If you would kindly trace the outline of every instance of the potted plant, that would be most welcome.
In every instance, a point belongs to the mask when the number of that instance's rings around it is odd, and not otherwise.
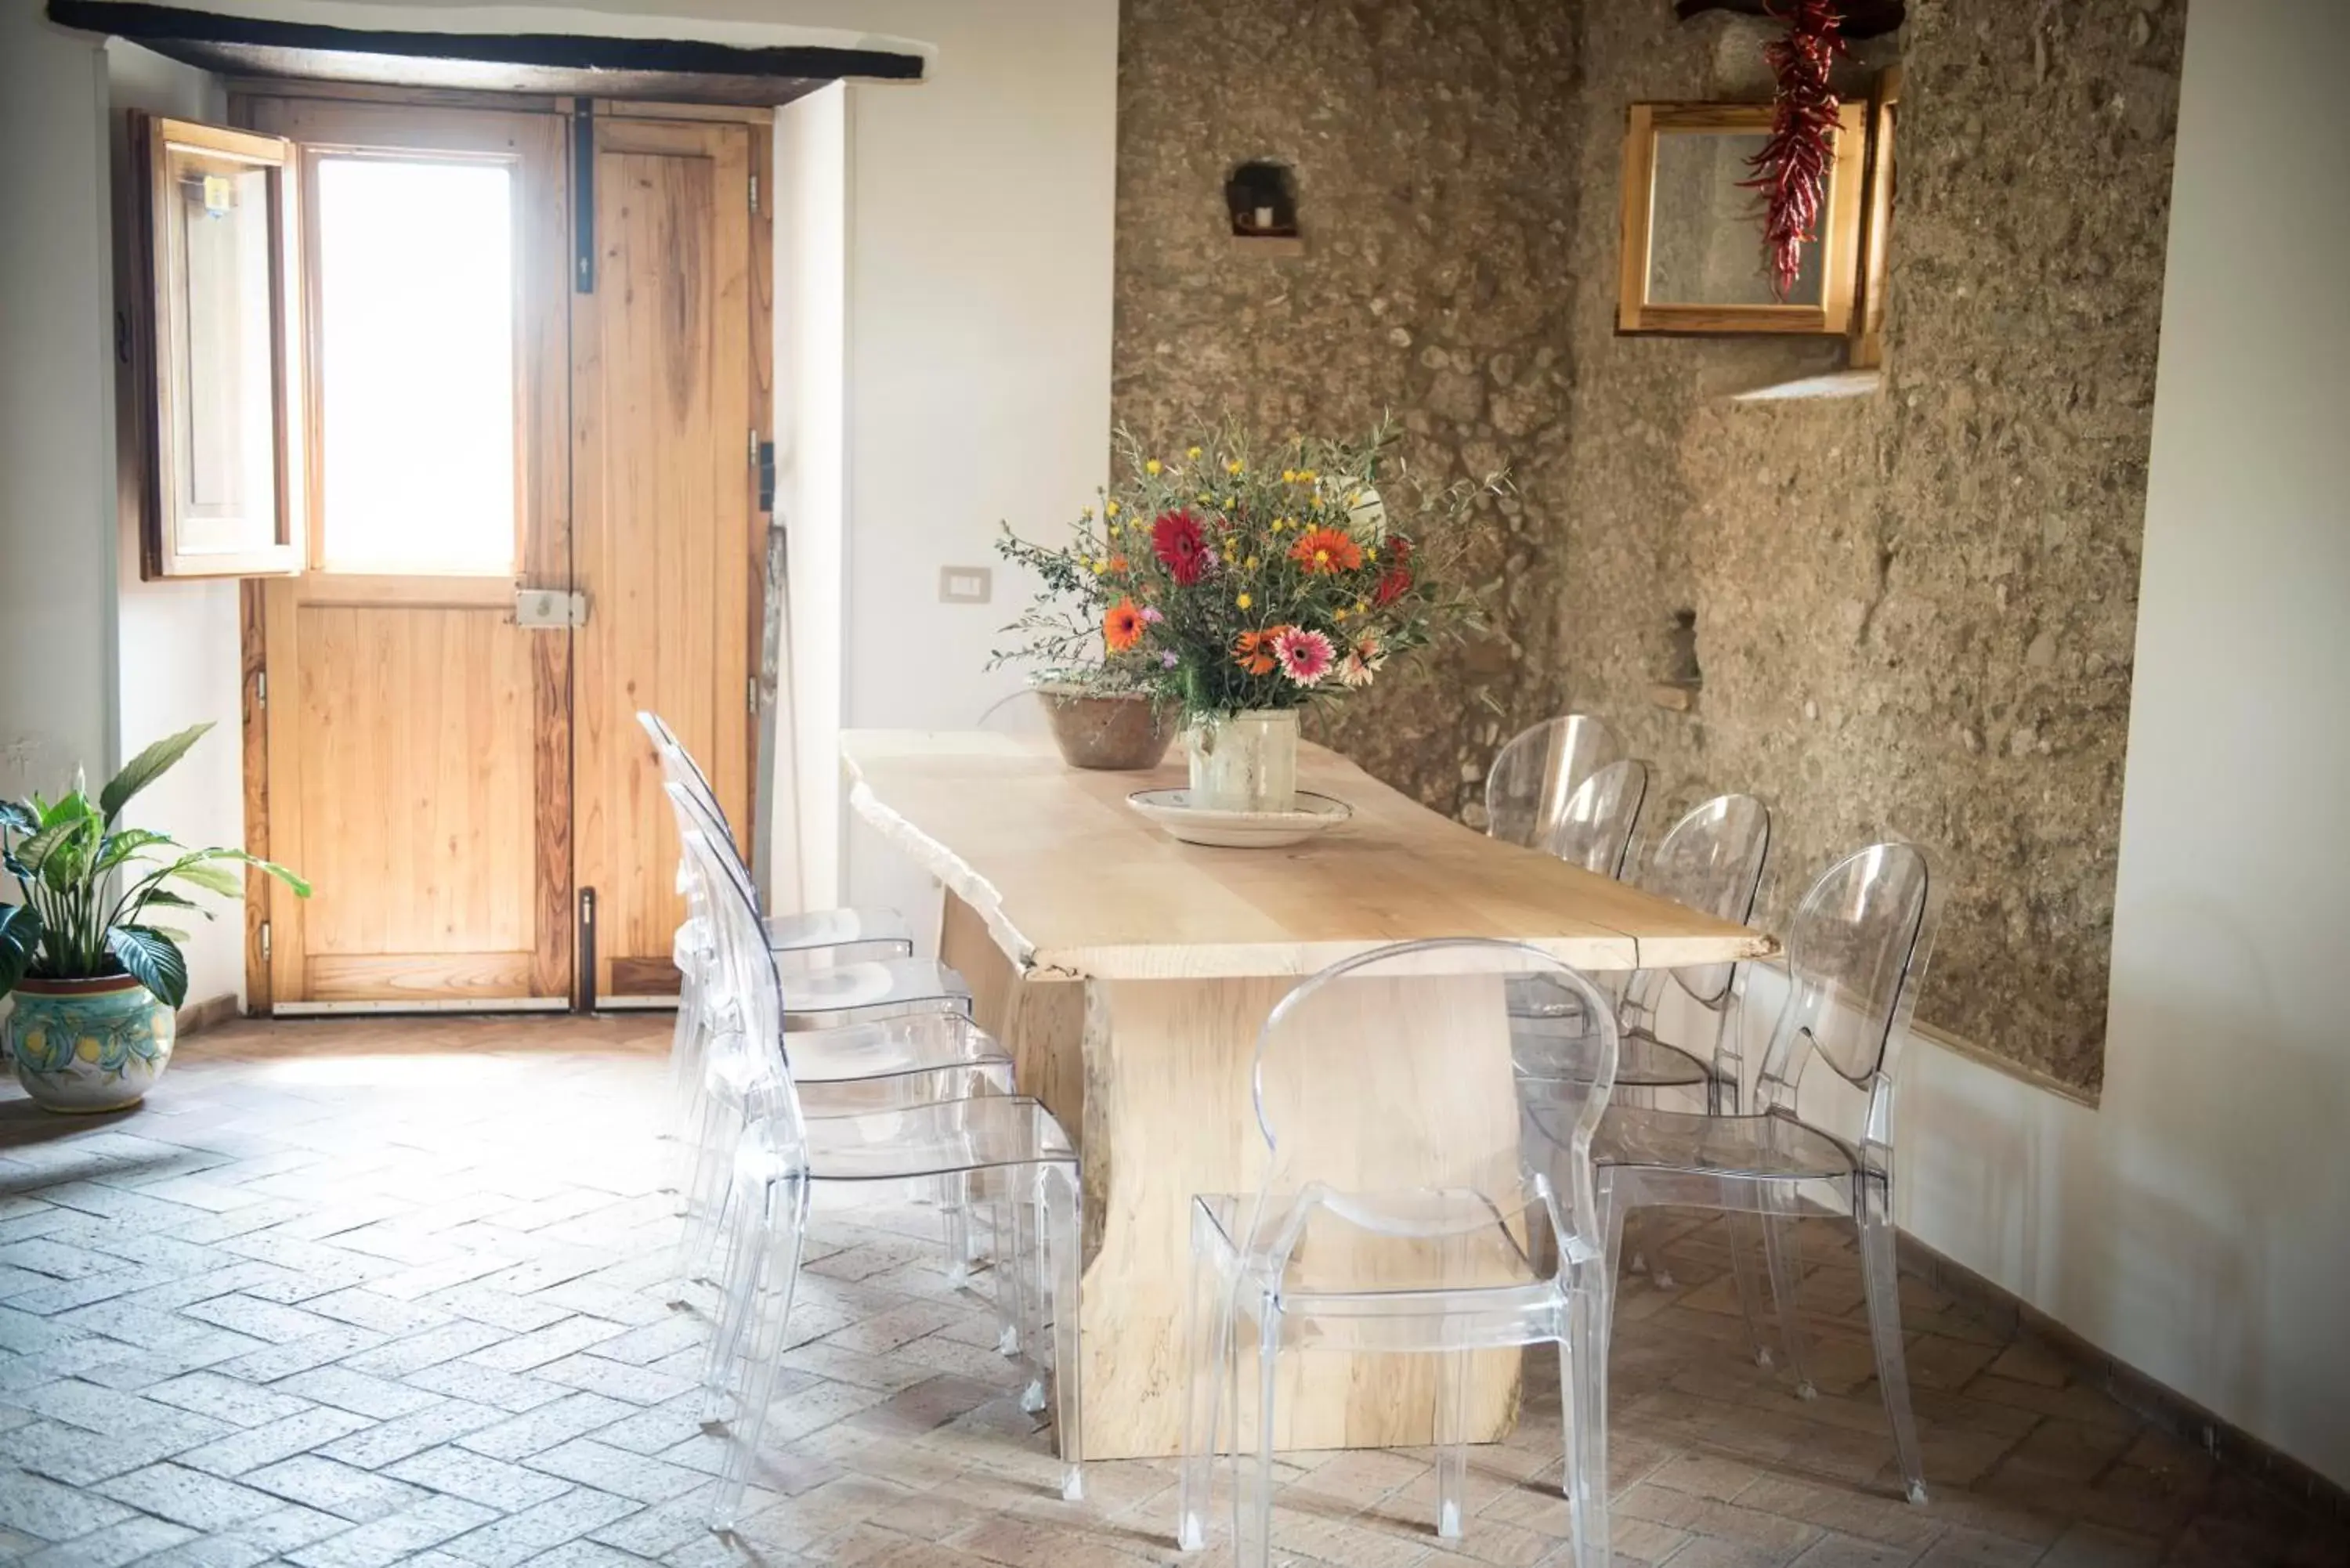
[[[1068,545],[1048,550],[1006,533],[998,549],[1043,578],[1041,603],[1013,628],[1029,640],[995,657],[1068,663],[1087,659],[1101,679],[1158,698],[1182,714],[1192,807],[1234,811],[1287,811],[1294,803],[1298,710],[1372,685],[1391,659],[1475,623],[1474,605],[1449,583],[1479,500],[1502,489],[1500,476],[1433,488],[1418,485],[1390,456],[1394,431],[1384,423],[1359,443],[1294,436],[1262,458],[1230,422],[1201,432],[1174,458],[1154,456],[1126,429],[1117,432],[1122,478],[1080,517]]]
[[[78,774],[73,790],[56,802],[0,800],[0,862],[16,883],[21,901],[0,906],[0,996],[16,999],[2,1034],[26,1092],[47,1109],[74,1112],[108,1111],[133,1105],[151,1088],[168,1063],[188,981],[182,931],[156,921],[170,911],[192,910],[213,919],[190,892],[236,897],[244,879],[227,862],[256,866],[307,898],[310,888],[288,870],[236,848],[183,849],[164,834],[117,825],[127,802],[176,763],[213,725],[204,722],[155,742],[131,760],[90,800]]]
[[[1155,688],[1140,658],[1104,642],[1105,574],[1091,569],[1095,556],[1079,548],[1091,531],[1093,510],[1087,508],[1068,548],[1049,549],[1029,544],[1006,528],[997,545],[999,555],[1035,572],[1041,584],[1036,598],[1006,631],[1021,640],[992,654],[989,669],[1016,662],[1031,666],[1030,686],[1045,714],[1057,747],[1070,767],[1143,772],[1159,766],[1176,732],[1175,710]]]

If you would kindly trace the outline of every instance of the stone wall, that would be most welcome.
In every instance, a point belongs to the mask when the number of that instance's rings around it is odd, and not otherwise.
[[[1324,733],[1381,776],[1450,812],[1473,800],[1506,713],[1527,709],[1517,690],[1535,675],[1507,633],[1547,621],[1553,577],[1539,563],[1565,503],[1567,380],[1564,354],[1575,297],[1566,279],[1576,200],[1559,159],[1575,124],[1572,10],[1553,0],[1415,0],[1347,5],[1316,0],[1127,0],[1121,29],[1114,406],[1117,418],[1155,440],[1228,410],[1262,435],[1363,433],[1390,410],[1403,429],[1400,454],[1412,472],[1435,484],[1509,469],[1517,493],[1491,500],[1492,544],[1475,566],[1494,634],[1470,653],[1388,681],[1330,713]],[[1272,259],[1232,240],[1222,185],[1232,167],[1262,157],[1295,171],[1305,254]]]
[[[1475,777],[1510,727],[1571,706],[1604,714],[1656,768],[1649,836],[1702,794],[1742,788],[1775,807],[1772,919],[1835,851],[1890,832],[1934,849],[1950,896],[1920,1017],[2001,1055],[2085,1088],[2097,1085],[2183,0],[2020,8],[1998,0],[1911,0],[1908,26],[1863,53],[1906,66],[1885,390],[1862,400],[1739,405],[1728,394],[1823,365],[1824,344],[1616,337],[1613,327],[1623,105],[1637,99],[1765,98],[1758,24],[1717,16],[1679,26],[1664,0],[1417,0],[1417,4],[1128,0],[1121,50],[1116,412],[1144,430],[1227,402],[1262,430],[1345,427],[1397,410],[1411,462],[1449,475],[1508,464],[1520,486],[1483,581],[1496,636],[1440,687],[1405,685],[1336,719],[1336,740],[1383,776],[1474,818]],[[1225,169],[1253,156],[1295,166],[1308,254],[1287,263],[1234,254],[1221,202]],[[1678,614],[1693,612],[1701,687],[1686,712],[1651,701]]]

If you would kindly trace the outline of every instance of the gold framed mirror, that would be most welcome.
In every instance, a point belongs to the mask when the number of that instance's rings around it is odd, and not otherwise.
[[[1817,237],[1804,247],[1804,265],[1787,300],[1777,299],[1765,265],[1757,216],[1758,193],[1740,183],[1752,177],[1751,161],[1768,139],[1774,110],[1771,104],[1646,103],[1630,105],[1625,153],[1618,333],[1766,333],[1845,336],[1851,327],[1861,245],[1863,167],[1867,134],[1867,103],[1842,104]]]

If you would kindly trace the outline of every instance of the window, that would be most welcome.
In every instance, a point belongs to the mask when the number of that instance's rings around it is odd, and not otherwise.
[[[513,174],[503,163],[324,155],[316,163],[318,309],[320,514],[317,568],[337,573],[466,576],[513,575],[518,535]]]

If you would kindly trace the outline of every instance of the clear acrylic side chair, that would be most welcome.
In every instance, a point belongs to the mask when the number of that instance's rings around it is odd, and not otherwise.
[[[1254,1102],[1268,1171],[1256,1194],[1200,1194],[1192,1204],[1193,1284],[1188,1347],[1189,1378],[1177,1534],[1184,1550],[1203,1547],[1223,1385],[1232,1384],[1232,1430],[1240,1431],[1243,1328],[1256,1333],[1255,1455],[1236,1457],[1235,1540],[1240,1568],[1270,1562],[1276,1397],[1283,1351],[1423,1352],[1435,1355],[1440,1534],[1461,1534],[1475,1353],[1556,1342],[1567,1408],[1565,1475],[1578,1568],[1607,1563],[1605,1407],[1596,1397],[1604,1254],[1586,1145],[1607,1102],[1617,1040],[1611,1016],[1588,980],[1531,947],[1486,940],[1450,940],[1399,944],[1333,964],[1278,1003],[1260,1033],[1253,1064]],[[1576,995],[1597,1025],[1576,1038],[1578,1109],[1560,1111],[1562,1150],[1538,1175],[1526,1176],[1509,1066],[1505,983],[1532,982]],[[1326,1088],[1373,1057],[1405,1066],[1425,1090],[1334,1120]],[[1491,1030],[1492,1081],[1463,1074],[1458,1048],[1433,1049],[1426,1025],[1437,1008],[1454,1028]],[[1376,1179],[1399,1168],[1424,1179],[1403,1189],[1378,1189]],[[1429,1106],[1447,1104],[1451,1132],[1438,1131]]]
[[[930,1190],[947,1181],[980,1195],[1009,1216],[1013,1247],[998,1267],[1031,1357],[1048,1315],[1053,1326],[1053,1380],[1065,1498],[1083,1495],[1077,1332],[1080,1223],[1078,1170],[1068,1137],[1037,1101],[1002,1094],[912,1103],[891,1109],[831,1116],[807,1115],[788,1064],[795,1041],[783,1031],[784,981],[761,931],[754,905],[727,880],[722,840],[697,826],[685,834],[686,857],[708,890],[716,933],[712,1017],[717,1020],[704,1067],[743,1107],[726,1162],[728,1187],[721,1206],[723,1245],[720,1314],[705,1368],[705,1416],[726,1431],[726,1456],[710,1512],[712,1528],[732,1529],[757,1466],[802,1258],[812,1193],[818,1186],[863,1191]],[[1044,1369],[1031,1363],[1023,1405],[1043,1408]]]
[[[1893,1213],[1895,1075],[1930,950],[1940,896],[1923,853],[1910,844],[1880,842],[1839,860],[1812,884],[1786,931],[1788,992],[1762,1059],[1752,1111],[1718,1116],[1620,1105],[1611,1108],[1592,1147],[1612,1270],[1627,1211],[1659,1203],[1762,1215],[1768,1263],[1788,1363],[1801,1396],[1812,1394],[1803,1358],[1796,1217],[1805,1199],[1856,1220],[1877,1376],[1908,1499],[1923,1502],[1926,1494],[1907,1377],[1900,1321]],[[1798,1111],[1798,1084],[1814,1056],[1868,1097],[1857,1137],[1831,1133]],[[1529,1101],[1529,1117],[1563,1156],[1570,1102],[1553,1113],[1536,1098]]]
[[[1535,724],[1509,740],[1489,769],[1485,791],[1488,835],[1531,848],[1545,846],[1576,788],[1596,770],[1623,755],[1620,743],[1603,722],[1588,714],[1567,714]]]
[[[1529,846],[1610,879],[1619,878],[1632,850],[1647,791],[1648,771],[1644,763],[1628,759],[1600,764],[1568,794],[1548,829]],[[1564,1018],[1566,1026],[1580,1027],[1580,1006],[1570,994],[1520,985],[1512,990],[1512,1009],[1518,1016]],[[1620,972],[1603,976],[1597,984],[1613,1004],[1626,979]]]
[[[1668,1089],[1698,1093],[1714,1114],[1735,1114],[1743,1077],[1739,1032],[1731,1026],[1738,965],[1721,964],[1634,971],[1617,988],[1620,1048],[1614,1103],[1654,1106]],[[1752,916],[1768,855],[1770,814],[1762,802],[1750,795],[1726,794],[1700,804],[1674,823],[1635,880],[1641,888],[1726,920],[1744,924]],[[1679,996],[1699,1015],[1711,1038],[1708,1047],[1678,1044],[1664,1033],[1668,998]],[[1543,1029],[1531,1030],[1519,1064],[1521,1075],[1537,1080],[1553,1075],[1556,1064],[1544,1060]],[[1733,1262],[1751,1330],[1756,1323],[1751,1262],[1742,1241],[1733,1235]],[[1632,1270],[1647,1270],[1659,1289],[1672,1286],[1662,1255],[1630,1240]],[[1769,1361],[1755,1333],[1757,1358]],[[1581,1027],[1574,1019],[1549,1027]]]
[[[679,878],[690,912],[674,948],[681,978],[680,1014],[671,1068],[680,1080],[675,1116],[683,1156],[681,1183],[687,1215],[673,1282],[681,1299],[690,1282],[705,1275],[716,1240],[728,1157],[743,1106],[738,1085],[709,1072],[705,1059],[713,1037],[739,1024],[723,1014],[715,995],[717,904],[727,897],[756,908],[755,894],[723,817],[688,784],[665,784],[681,838],[697,833],[714,847],[714,866],[705,869],[681,857]],[[1013,1092],[1013,1064],[1008,1053],[962,1012],[931,1012],[822,1029],[792,1031],[793,1070],[813,1114],[834,1115],[972,1094]],[[944,1221],[948,1277],[957,1286],[967,1283],[973,1246],[966,1195],[949,1183],[937,1194]],[[788,1024],[792,997],[786,988],[784,1018]],[[1014,1325],[1006,1314],[1006,1349]]]
[[[848,908],[767,916],[764,922],[770,945],[779,955],[825,961],[910,957],[914,950],[913,931],[904,917],[892,909]],[[650,739],[667,782],[681,784],[702,800],[713,815],[724,820],[714,792],[701,766],[661,718],[648,710],[636,715]]]

